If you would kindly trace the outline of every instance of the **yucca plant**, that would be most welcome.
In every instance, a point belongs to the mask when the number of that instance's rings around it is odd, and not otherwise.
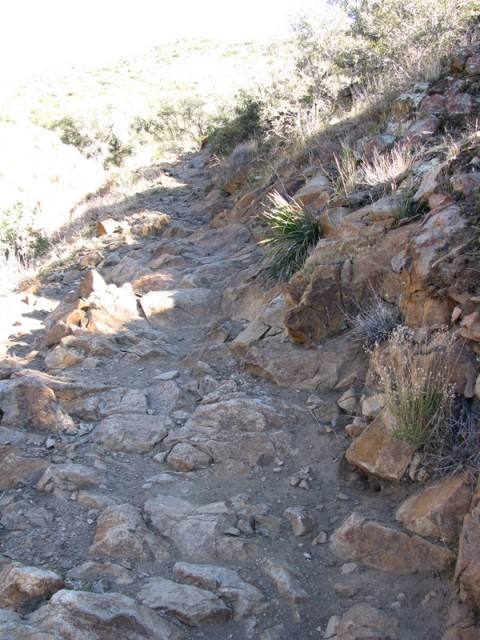
[[[310,251],[317,243],[321,235],[320,225],[316,219],[293,200],[286,200],[276,191],[268,196],[271,205],[260,217],[266,224],[269,230],[269,235],[258,243],[268,248],[264,258],[263,273],[268,277],[278,280],[287,280],[302,267]]]

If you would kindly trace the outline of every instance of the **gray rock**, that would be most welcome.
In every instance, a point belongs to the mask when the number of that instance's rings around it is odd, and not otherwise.
[[[194,586],[178,584],[172,581],[158,577],[154,577],[147,580],[145,585],[138,594],[139,599],[146,605],[154,609],[158,609],[188,625],[196,627],[206,623],[217,621],[225,621],[231,618],[232,612],[219,597],[207,591]]]
[[[81,464],[71,463],[50,465],[46,470],[36,485],[38,491],[52,492],[56,489],[63,491],[71,491],[85,487],[94,487],[99,485],[103,480],[103,476],[96,470]]]
[[[171,624],[149,608],[141,606],[131,598],[117,593],[100,594],[78,591],[61,590],[52,597],[49,603],[30,616],[29,623],[43,630],[54,630],[56,640],[119,640],[124,637],[130,640],[179,640],[183,637]]]
[[[292,528],[292,531],[295,536],[299,537],[307,534],[314,530],[317,524],[314,517],[306,507],[289,507],[284,511],[283,515],[289,522]]]
[[[264,572],[271,581],[281,596],[288,602],[292,604],[304,603],[311,598],[301,586],[298,573],[290,566],[285,562],[267,559],[262,562],[262,568]]]
[[[203,565],[178,562],[173,567],[174,576],[192,584],[213,591],[226,600],[233,609],[235,619],[240,619],[246,616],[258,615],[267,611],[269,607],[264,595],[259,589],[243,580],[235,570],[213,565]]]
[[[150,451],[165,437],[172,426],[171,420],[166,416],[156,416],[132,414],[128,415],[122,414],[116,414],[105,418],[93,431],[93,440],[103,445],[110,450],[141,453]]]
[[[172,448],[166,459],[168,465],[173,469],[177,471],[192,471],[192,470],[208,468],[213,461],[211,457],[207,454],[192,445],[188,443],[179,443]]]

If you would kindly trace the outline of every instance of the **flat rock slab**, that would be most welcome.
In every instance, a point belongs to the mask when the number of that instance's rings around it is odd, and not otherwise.
[[[129,640],[180,640],[183,636],[175,627],[149,608],[140,605],[130,597],[116,593],[101,594],[79,591],[62,590],[53,595],[49,603],[38,610],[30,617],[29,624],[37,629],[55,631],[55,640],[59,638],[71,640],[117,640],[125,638]]]
[[[218,293],[209,289],[182,289],[166,291],[151,291],[140,299],[141,306],[150,324],[157,328],[174,328],[179,326],[188,327],[208,327],[218,320],[221,314],[221,298]]]
[[[300,389],[315,389],[319,387],[332,387],[338,382],[338,368],[340,361],[340,356],[335,353],[303,348],[288,344],[283,344],[278,347],[250,347],[244,359],[245,372],[269,380],[281,387],[290,387]]]
[[[335,631],[338,640],[361,640],[365,639],[372,640],[397,640],[400,638],[399,633],[399,626],[396,620],[387,616],[377,609],[367,604],[363,603],[354,606],[347,610],[342,617]]]
[[[223,502],[219,502],[198,506],[174,496],[159,495],[146,501],[144,510],[150,523],[159,534],[170,539],[187,558],[197,561],[220,559],[238,561],[247,561],[257,554],[257,543],[251,540],[228,535],[228,531],[236,524],[237,518],[236,513]]]
[[[208,468],[213,461],[209,455],[188,443],[177,443],[171,450],[166,460],[169,467],[176,471],[192,471],[198,469]]]
[[[226,600],[234,612],[234,618],[239,619],[249,616],[262,614],[269,609],[269,604],[264,595],[257,587],[244,581],[235,570],[214,565],[202,564],[193,564],[182,562],[177,562],[172,569],[175,577],[196,586],[213,591]]]
[[[123,558],[127,557],[143,560],[151,560],[155,558],[160,561],[165,559],[168,555],[161,543],[147,527],[138,510],[130,504],[125,504],[116,506],[108,507],[98,518],[94,542],[89,551],[91,555]]]
[[[337,555],[346,560],[359,561],[367,566],[388,572],[408,573],[421,572],[446,572],[452,567],[455,557],[453,553],[445,547],[433,544],[418,536],[410,536],[378,522],[368,521],[362,516],[353,512],[331,538],[331,550]]]
[[[219,597],[212,593],[194,586],[179,584],[169,580],[158,577],[154,577],[147,580],[145,585],[137,595],[142,603],[152,608],[157,609],[168,615],[173,617],[188,625],[196,627],[209,622],[226,621],[232,617],[232,611]]]
[[[131,414],[119,414],[109,416],[100,422],[93,432],[92,436],[94,441],[113,451],[134,452],[140,453],[150,451],[167,436],[169,429],[173,426],[170,419],[166,416],[158,416]]]
[[[212,458],[216,464],[231,459],[244,462],[250,466],[271,464],[278,455],[289,455],[292,450],[291,438],[284,428],[285,418],[271,406],[255,399],[236,398],[215,403],[199,406],[183,428],[170,432],[163,444],[167,449],[183,442],[187,442]]]
[[[73,491],[80,488],[95,487],[102,483],[104,479],[101,473],[97,470],[78,463],[64,463],[66,464],[49,465],[42,476],[37,483],[36,488],[40,491],[51,492],[57,489],[64,491]]]

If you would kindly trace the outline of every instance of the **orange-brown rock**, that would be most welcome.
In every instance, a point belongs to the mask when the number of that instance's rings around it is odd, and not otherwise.
[[[415,452],[415,447],[394,437],[392,433],[393,419],[390,413],[384,410],[363,432],[350,446],[346,453],[346,458],[349,463],[368,473],[385,479],[400,482],[404,476]]]
[[[307,350],[292,345],[288,346],[281,343],[280,347],[264,349],[255,346],[250,348],[244,359],[244,366],[247,373],[272,381],[280,387],[289,387],[307,389],[315,389],[319,386],[333,387],[338,379],[339,355],[332,352],[320,352],[316,350]]]
[[[408,529],[420,535],[430,537],[450,543],[455,543],[458,539],[462,528],[464,517],[469,511],[472,499],[472,479],[469,473],[448,478],[427,488],[420,493],[409,498],[399,507],[396,513],[396,518]]]
[[[460,592],[460,597],[464,601],[478,613],[480,610],[480,556],[479,552],[480,546],[480,510],[477,506],[472,512],[465,517],[462,532],[460,538],[458,556],[455,572],[454,581],[459,588]]]
[[[296,192],[293,197],[296,202],[302,206],[305,206],[315,202],[316,207],[319,208],[328,201],[332,192],[332,186],[330,180],[322,173],[318,173]]]
[[[370,521],[356,513],[352,513],[331,538],[331,550],[337,555],[346,560],[360,561],[367,566],[388,572],[408,573],[436,571],[443,572],[450,570],[455,558],[454,554],[444,546],[436,545],[418,536],[411,536],[376,521]]]
[[[63,588],[64,583],[62,578],[52,571],[35,567],[23,566],[16,562],[6,566],[0,574],[0,606],[12,608],[18,611],[22,611],[26,607],[39,604],[43,600],[50,598],[55,592]]]
[[[303,294],[299,305],[287,311],[285,318],[285,325],[292,339],[299,344],[311,345],[320,342],[330,335],[341,329],[345,321],[345,316],[340,291],[340,268],[336,265],[320,265],[314,270],[309,283]]]

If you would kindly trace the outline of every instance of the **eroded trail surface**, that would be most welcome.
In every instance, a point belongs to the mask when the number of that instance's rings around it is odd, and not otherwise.
[[[77,267],[51,275],[37,294],[21,294],[23,313],[11,333],[1,371],[1,530],[2,576],[0,638],[50,640],[184,638],[286,640],[335,637],[333,615],[343,619],[335,630],[338,638],[396,638],[415,640],[441,638],[448,604],[449,585],[435,568],[422,572],[382,571],[348,557],[331,539],[351,513],[389,524],[407,489],[370,483],[345,469],[341,458],[347,441],[343,428],[352,419],[335,404],[345,390],[336,388],[360,353],[352,353],[343,337],[312,350],[292,346],[283,329],[284,300],[280,289],[269,289],[255,277],[259,253],[246,225],[236,223],[212,229],[207,158],[199,155],[171,167],[162,187],[140,194],[120,231],[112,223]]]

